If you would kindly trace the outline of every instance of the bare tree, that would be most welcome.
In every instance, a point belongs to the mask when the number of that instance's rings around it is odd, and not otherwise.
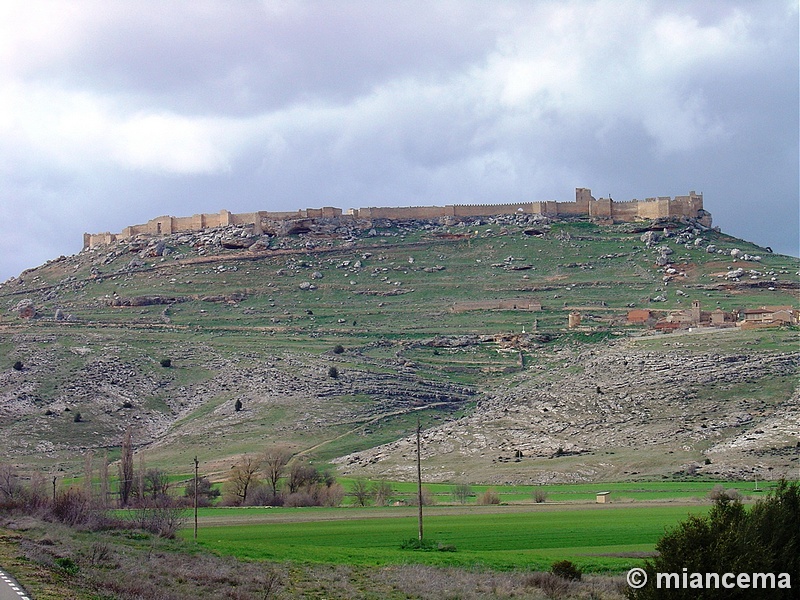
[[[139,503],[143,503],[145,500],[145,477],[146,469],[144,457],[143,453],[139,453],[139,467],[135,477],[136,483],[135,495]]]
[[[258,483],[258,478],[257,474],[261,466],[260,460],[245,454],[233,467],[226,485],[228,493],[238,505],[245,505],[248,497],[248,491]]]
[[[303,459],[299,459],[293,462],[289,470],[288,486],[290,495],[304,488],[310,487],[319,482],[321,478],[319,472],[312,466],[306,463]]]
[[[93,453],[90,449],[86,454],[84,458],[84,484],[85,494],[87,498],[92,498],[93,492]]]
[[[288,448],[281,446],[275,446],[267,449],[263,458],[264,469],[267,480],[271,487],[273,497],[277,496],[277,486],[278,482],[283,475],[286,467],[292,457],[292,453]]]
[[[47,486],[47,481],[43,474],[39,473],[35,473],[31,477],[30,483],[28,487],[29,499],[29,505],[34,508],[41,508],[47,505],[48,501]]]
[[[108,505],[109,484],[108,455],[107,450],[104,454],[100,469],[100,506],[104,508]]]
[[[384,480],[373,484],[371,492],[375,500],[375,504],[379,506],[385,506],[390,501],[391,497],[394,493],[394,489],[392,485]]]
[[[144,495],[154,501],[167,496],[170,485],[169,479],[167,473],[160,469],[156,468],[151,468],[146,470],[144,477]]]
[[[184,524],[188,516],[188,511],[175,503],[168,497],[161,497],[149,506],[141,506],[130,513],[132,520],[139,528],[165,538],[174,538],[176,533]]]
[[[184,497],[194,499],[195,495],[195,486],[198,502],[198,506],[202,507],[206,507],[211,505],[214,499],[220,496],[220,490],[214,487],[208,477],[198,477],[196,487],[194,478],[186,485],[184,492]]]
[[[466,504],[469,498],[469,497],[473,495],[473,491],[470,485],[465,483],[454,485],[451,492],[453,499],[461,504]]]
[[[22,487],[18,479],[18,476],[13,466],[6,464],[0,464],[0,498],[11,501],[15,500],[22,491]]]
[[[132,495],[134,480],[133,450],[132,447],[132,436],[130,427],[128,427],[123,438],[121,458],[119,466],[119,487],[120,505],[127,506]]]
[[[489,488],[477,497],[477,501],[476,501],[478,505],[500,505],[500,495],[493,488]]]
[[[428,486],[422,488],[421,497],[422,506],[431,506],[436,504],[437,500],[434,493]],[[414,506],[418,506],[420,501],[420,497],[419,493],[410,497],[408,500],[409,503]]]
[[[351,490],[350,490],[357,503],[362,507],[366,505],[371,495],[371,491],[366,481],[361,478],[357,478],[352,483]]]

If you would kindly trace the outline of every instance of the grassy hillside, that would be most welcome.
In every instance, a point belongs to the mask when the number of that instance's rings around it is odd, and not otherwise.
[[[511,482],[676,476],[697,462],[708,476],[746,476],[755,467],[789,473],[797,425],[797,330],[727,330],[653,337],[624,320],[629,308],[651,308],[658,316],[700,300],[703,310],[753,308],[765,305],[798,306],[798,259],[775,254],[723,234],[678,223],[652,248],[641,241],[646,225],[599,226],[584,220],[540,225],[509,217],[479,220],[451,227],[430,223],[394,223],[365,232],[319,237],[308,235],[270,239],[268,250],[225,249],[219,239],[236,231],[165,237],[166,253],[152,240],[133,240],[55,260],[0,285],[0,410],[4,437],[16,441],[3,449],[4,458],[35,468],[79,470],[84,452],[113,450],[129,424],[149,463],[184,473],[196,453],[211,470],[223,474],[237,455],[258,452],[270,443],[285,443],[319,461],[338,460],[342,472],[389,473],[404,478],[408,450],[402,441],[421,418],[430,452],[425,469],[435,479]],[[541,301],[542,310],[463,310],[468,302]],[[580,329],[567,330],[567,315],[577,310],[583,315]],[[39,315],[27,321],[18,315],[26,300]],[[671,250],[667,266],[657,264],[665,246]],[[725,275],[741,267],[743,275],[734,280]],[[525,459],[513,461],[518,448]]]

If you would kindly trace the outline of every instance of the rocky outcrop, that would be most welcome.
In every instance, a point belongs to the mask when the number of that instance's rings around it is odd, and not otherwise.
[[[18,318],[28,320],[36,317],[37,313],[35,306],[32,300],[28,299],[24,299],[20,301],[13,307],[12,312],[16,313]]]
[[[740,432],[763,430],[767,423],[781,423],[769,429],[785,442],[794,429],[799,429],[797,398],[772,405],[761,400],[719,401],[722,390],[762,379],[796,376],[800,367],[800,353],[781,353],[755,356],[717,353],[696,354],[638,352],[625,343],[603,352],[587,351],[568,355],[556,377],[521,374],[516,386],[487,395],[472,415],[424,432],[423,445],[429,464],[490,464],[522,452],[523,457],[545,459],[558,455],[596,453],[626,449],[727,447],[746,435]],[[385,477],[408,477],[406,455],[412,452],[414,440],[409,438],[336,460],[345,473],[381,473]],[[737,465],[736,461],[726,466],[720,449],[714,463],[717,470]],[[574,481],[574,473],[562,476],[561,481]]]

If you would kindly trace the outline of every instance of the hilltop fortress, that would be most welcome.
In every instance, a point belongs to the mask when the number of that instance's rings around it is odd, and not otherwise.
[[[687,196],[659,197],[618,202],[608,198],[594,199],[589,188],[576,188],[576,198],[574,202],[545,201],[490,205],[455,205],[420,207],[369,207],[344,211],[334,207],[312,208],[289,212],[276,212],[262,211],[247,213],[232,213],[224,209],[218,213],[199,214],[189,217],[160,216],[143,224],[126,227],[121,233],[84,234],[84,250],[141,235],[154,236],[233,225],[253,226],[256,234],[288,235],[310,231],[309,225],[319,219],[335,219],[368,222],[374,220],[417,220],[448,219],[457,220],[465,218],[516,214],[539,215],[553,218],[566,217],[588,217],[601,223],[628,222],[674,217],[694,219],[706,227],[711,227],[711,215],[703,209],[703,196],[692,191]]]

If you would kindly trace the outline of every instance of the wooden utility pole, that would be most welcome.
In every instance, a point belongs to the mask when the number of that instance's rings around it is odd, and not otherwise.
[[[194,490],[194,539],[197,540],[198,526],[198,480],[199,464],[197,456],[195,456],[194,461],[195,467]]]
[[[417,419],[416,443],[417,447],[417,464],[418,486],[418,504],[419,508],[418,513],[418,537],[421,542],[423,539],[423,495],[422,488],[421,465],[421,448],[420,437],[421,427],[419,417]]]

